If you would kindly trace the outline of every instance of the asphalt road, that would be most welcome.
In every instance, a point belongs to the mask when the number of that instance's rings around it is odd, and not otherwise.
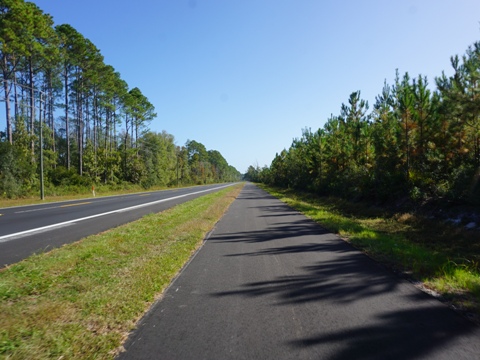
[[[253,185],[247,184],[204,245],[163,296],[142,320],[125,345],[126,351],[119,356],[120,360],[131,359],[403,359],[480,359],[480,329],[446,306],[390,272],[330,233]]]
[[[117,196],[91,198],[66,202],[7,208],[0,208],[0,267],[17,262],[35,253],[48,251],[56,247],[79,240],[83,238],[138,219],[147,214],[160,212],[173,206],[227,186],[223,185],[211,185],[162,191],[148,192]]]

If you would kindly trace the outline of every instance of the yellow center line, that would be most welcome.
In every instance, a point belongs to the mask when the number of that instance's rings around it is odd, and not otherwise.
[[[77,206],[82,205],[89,204],[92,202],[82,202],[84,203],[79,203],[64,205],[60,206],[61,208],[68,207]]]

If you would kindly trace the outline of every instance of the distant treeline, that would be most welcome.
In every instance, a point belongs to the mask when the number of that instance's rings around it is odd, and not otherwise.
[[[410,78],[409,74],[397,75],[393,86],[385,83],[370,112],[368,102],[361,99],[360,90],[351,94],[347,104],[342,104],[340,114],[329,118],[321,129],[314,132],[304,128],[302,137],[294,140],[290,148],[277,153],[270,166],[261,168],[250,166],[246,175],[247,179],[319,193],[359,199],[366,198],[381,201],[409,198],[418,202],[430,199],[443,199],[458,202],[480,203],[480,42],[476,42],[461,58],[452,56],[453,76],[443,74],[435,79],[435,90],[428,88],[427,77]]]
[[[174,137],[164,132],[160,134],[149,131],[148,125],[156,116],[154,107],[138,88],[130,88],[112,66],[105,64],[99,49],[90,41],[68,24],[54,26],[53,18],[32,3],[21,0],[0,0],[0,58],[1,80],[0,101],[5,103],[5,130],[0,132],[0,196],[13,197],[26,195],[38,189],[42,166],[46,189],[60,185],[85,186],[97,183],[114,184],[125,182],[147,186],[176,184],[195,184],[237,180],[240,175],[236,169],[230,166],[218,151],[207,151],[204,145],[190,140],[183,148],[174,145]]]

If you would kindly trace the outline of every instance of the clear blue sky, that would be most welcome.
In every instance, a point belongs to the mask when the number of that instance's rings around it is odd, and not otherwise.
[[[401,74],[408,71],[411,76],[426,75],[432,85],[443,69],[450,75],[450,56],[464,53],[467,47],[480,39],[480,0],[164,0],[33,0],[43,11],[52,15],[56,24],[68,23],[89,39],[101,50],[106,62],[114,67],[131,88],[139,87],[155,107],[158,117],[149,127],[158,132],[165,130],[174,136],[178,145],[184,145],[188,138],[203,143],[207,149],[219,150],[229,163],[243,173],[251,165],[269,165],[277,152],[289,147],[293,138],[301,136],[302,128],[320,129],[331,114],[337,115],[351,92],[359,90],[372,109],[376,94],[380,93],[385,78],[392,85],[397,67]]]

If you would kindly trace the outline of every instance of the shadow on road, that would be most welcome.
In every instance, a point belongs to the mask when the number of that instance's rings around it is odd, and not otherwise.
[[[328,300],[340,303],[349,303],[388,292],[393,291],[398,284],[398,280],[385,271],[372,271],[367,274],[360,269],[366,260],[364,255],[352,250],[352,254],[337,260],[324,262],[309,266],[299,266],[298,271],[299,275],[282,276],[268,281],[255,282],[244,284],[242,288],[237,290],[217,293],[216,296],[238,295],[243,296],[258,296],[275,294],[275,305],[287,305]],[[292,247],[262,252],[256,255],[262,255],[285,254],[287,250],[296,253],[308,251],[331,251],[328,245],[310,245],[303,247]],[[342,252],[349,252],[342,249],[336,249]],[[244,254],[250,257],[254,254]]]
[[[266,231],[248,231],[231,234],[217,235],[213,238],[213,241],[218,242],[231,242],[233,241],[238,242],[255,243],[273,241],[281,239],[289,238],[293,236],[297,237],[315,235],[327,234],[326,230],[318,226],[309,226],[310,220],[299,220],[301,221],[294,222],[278,223],[275,227],[271,227]]]
[[[423,307],[419,309],[400,310],[382,314],[375,317],[375,324],[360,326],[338,331],[320,333],[314,336],[293,341],[288,344],[294,348],[301,348],[335,344],[339,350],[328,358],[332,360],[349,359],[419,359],[426,358],[459,359],[474,359],[478,349],[472,351],[472,344],[475,348],[475,338],[469,340],[459,338],[476,330],[474,325],[446,315],[446,309],[439,307],[433,307],[427,308]],[[450,351],[450,344],[458,341],[457,350]],[[434,351],[443,355],[432,356]],[[461,351],[464,346],[465,352]]]
[[[479,328],[429,296],[421,292],[366,256],[311,221],[302,217],[295,217],[294,221],[273,223],[264,231],[253,230],[231,234],[217,234],[208,241],[221,242],[244,242],[250,251],[224,255],[228,257],[259,257],[278,256],[282,262],[294,264],[293,275],[278,275],[271,279],[241,284],[231,290],[210,294],[215,297],[239,297],[243,299],[261,297],[263,302],[271,306],[313,306],[320,313],[332,310],[339,314],[324,314],[325,318],[335,322],[335,316],[352,317],[350,324],[331,327],[320,321],[314,326],[315,330],[296,337],[292,334],[292,339],[284,344],[292,349],[319,347],[335,348],[326,359],[394,359],[447,358],[461,359],[475,358],[480,352],[480,333]],[[285,205],[260,207],[263,216],[287,216],[295,213]],[[304,254],[308,254],[309,263],[304,263]],[[240,200],[251,199],[248,192]]]

